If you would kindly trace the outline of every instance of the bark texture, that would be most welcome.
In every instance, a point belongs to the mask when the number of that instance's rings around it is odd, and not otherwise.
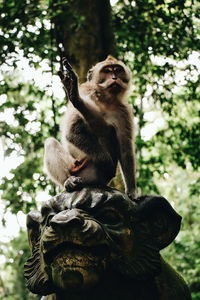
[[[79,0],[75,1],[69,1],[68,5],[62,7],[62,13],[54,19],[57,33],[57,43],[63,43],[65,54],[75,69],[79,77],[79,81],[81,82],[85,81],[87,72],[95,63],[101,60],[104,60],[108,54],[115,55],[114,36],[111,24],[111,8],[109,0]]]

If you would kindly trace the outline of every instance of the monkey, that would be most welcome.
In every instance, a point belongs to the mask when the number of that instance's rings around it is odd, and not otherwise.
[[[58,73],[66,91],[68,97],[67,108],[61,124],[61,143],[54,138],[48,138],[45,142],[45,147],[44,162],[47,173],[53,182],[63,187],[68,191],[72,191],[78,189],[87,184],[99,184],[106,185],[115,175],[118,162],[120,162],[120,168],[125,187],[125,191],[131,199],[135,199],[136,195],[135,156],[133,137],[133,116],[132,109],[126,100],[125,97],[130,85],[131,74],[129,69],[124,63],[109,55],[105,60],[98,63],[89,70],[87,76],[87,81],[79,85],[77,75],[65,57],[63,60],[63,71],[59,71]]]

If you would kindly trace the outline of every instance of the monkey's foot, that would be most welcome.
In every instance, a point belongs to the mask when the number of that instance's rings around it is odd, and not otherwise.
[[[81,177],[71,176],[65,181],[64,186],[67,192],[71,192],[81,188],[82,186],[82,179]]]
[[[135,193],[127,193],[127,195],[132,201],[137,202],[137,197]]]

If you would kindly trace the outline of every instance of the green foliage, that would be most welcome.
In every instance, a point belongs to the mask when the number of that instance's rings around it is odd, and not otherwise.
[[[46,96],[44,91],[29,83],[23,83],[16,84],[17,79],[15,77],[15,85],[12,77],[5,77],[6,83],[0,86],[0,92],[2,89],[2,94],[6,95],[6,100],[1,106],[0,111],[5,113],[8,117],[11,113],[13,117],[13,122],[8,123],[7,119],[3,120],[1,123],[0,135],[4,137],[5,141],[4,147],[5,155],[10,156],[14,153],[16,155],[20,157],[23,161],[19,166],[11,170],[11,179],[3,178],[0,188],[4,191],[2,198],[6,200],[6,207],[10,207],[11,211],[15,213],[21,210],[27,213],[30,209],[32,207],[36,206],[35,200],[38,190],[43,190],[48,187],[48,182],[46,181],[42,171],[43,161],[43,147],[45,138],[52,134],[52,129],[55,125],[49,116],[45,112],[46,108],[51,112],[51,99]],[[39,174],[38,178],[34,181],[34,174]],[[51,189],[49,186],[48,188],[51,193]]]
[[[199,23],[200,7],[197,0],[175,0],[171,1],[159,0],[134,0],[119,0],[113,8],[112,21],[118,56],[127,62],[133,74],[131,95],[130,100],[133,105],[136,125],[136,137],[138,190],[140,194],[160,193],[172,202],[177,210],[183,217],[183,224],[181,232],[173,245],[166,249],[164,253],[172,264],[183,274],[190,285],[194,300],[200,299],[200,257],[198,252],[200,231],[199,225],[200,203],[199,198],[200,180],[199,176],[200,154],[200,87],[200,54]],[[63,100],[49,96],[48,90],[52,82],[44,89],[38,86],[34,81],[26,80],[26,73],[21,79],[22,74],[19,70],[21,56],[27,58],[29,65],[35,68],[41,68],[44,61],[50,65],[48,71],[55,73],[61,55],[60,34],[55,24],[66,19],[70,13],[69,7],[73,0],[40,1],[36,0],[16,1],[12,0],[0,2],[0,60],[2,67],[2,72],[0,76],[0,113],[13,116],[11,123],[5,118],[0,119],[0,135],[2,139],[6,156],[17,155],[20,159],[19,165],[11,170],[10,178],[3,178],[1,183],[2,197],[6,208],[8,207],[15,213],[21,210],[27,212],[36,205],[35,200],[39,192],[44,190],[54,194],[54,188],[47,180],[42,170],[43,160],[43,147],[44,141],[47,137],[56,135],[58,127],[61,109],[64,105]],[[74,11],[70,28],[72,35],[84,27],[85,19]],[[16,246],[11,244],[12,252]],[[14,270],[16,265],[12,264]]]
[[[190,207],[186,207],[186,203],[182,204],[183,209],[181,215],[186,216],[183,220],[183,225],[180,232],[178,237],[175,242],[162,252],[166,258],[167,257],[171,264],[177,268],[177,269],[185,278],[189,284],[192,294],[192,299],[200,299],[200,279],[200,260],[199,256],[200,238],[199,239],[200,226],[198,221],[200,216],[199,201],[195,203],[195,197],[189,206]]]
[[[141,189],[145,192],[149,192],[149,187],[145,188],[149,181],[152,191],[156,191],[155,186],[150,179],[156,170],[159,172],[159,164],[165,169],[169,161],[168,155],[162,155],[164,151],[149,156],[148,160],[143,157],[142,153],[151,151],[153,145],[160,145],[166,148],[171,157],[170,161],[176,161],[177,164],[185,168],[187,161],[191,162],[195,171],[199,166],[199,155],[200,145],[199,132],[200,128],[199,117],[200,113],[199,98],[199,70],[195,62],[190,62],[191,54],[196,53],[200,46],[199,33],[198,27],[199,21],[199,6],[197,1],[119,1],[114,9],[113,21],[115,28],[115,32],[119,53],[123,57],[128,60],[130,67],[133,72],[133,82],[134,86],[133,95],[133,102],[140,103],[134,106],[135,110],[135,115],[139,118],[138,122],[140,131],[136,139],[139,158],[139,171],[142,179],[139,178],[138,182]],[[156,136],[147,144],[141,135],[141,130],[146,126],[144,114],[145,110],[143,102],[148,101],[152,104],[150,109],[156,109],[161,111],[165,120],[165,127],[157,132]],[[182,78],[177,79],[179,71]],[[190,119],[194,119],[193,123]]]
[[[29,293],[26,287],[26,284],[24,276],[24,264],[30,256],[30,251],[27,240],[27,233],[21,231],[18,237],[10,241],[9,246],[3,245],[0,248],[0,254],[4,254],[6,260],[1,270],[1,274],[3,274],[2,278],[5,288],[5,295],[0,295],[2,300],[22,300],[22,299],[26,300],[30,300],[39,299],[34,295]]]
[[[19,49],[23,51],[24,56],[28,58],[30,64],[38,65],[34,59],[34,56],[37,55],[42,59],[46,58],[50,51],[51,51],[50,46],[49,31],[50,33],[49,22],[49,16],[46,18],[48,6],[46,1],[42,1],[42,4],[39,0],[35,0],[25,1],[21,0],[17,1],[12,0],[10,1],[1,1],[0,4],[1,17],[0,22],[1,33],[0,34],[0,42],[3,46],[1,55],[1,63],[7,63],[10,58],[15,67],[16,63],[19,52]]]

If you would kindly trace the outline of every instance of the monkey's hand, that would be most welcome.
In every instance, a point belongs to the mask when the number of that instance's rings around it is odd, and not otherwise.
[[[79,99],[78,84],[78,78],[76,74],[69,63],[65,57],[63,59],[63,71],[64,72],[60,71],[58,73],[66,91],[69,99],[72,103],[75,107],[76,106]]]
[[[136,192],[129,192],[131,193],[127,192],[127,195],[132,201],[137,202],[137,199]]]

